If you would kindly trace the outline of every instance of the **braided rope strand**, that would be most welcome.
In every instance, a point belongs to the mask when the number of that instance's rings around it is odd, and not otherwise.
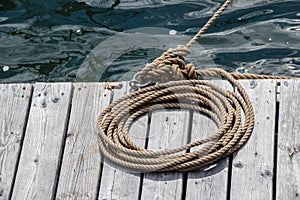
[[[199,31],[185,46],[185,47],[190,48],[202,35],[211,25],[224,11],[230,4],[233,1],[231,0],[226,0],[226,1],[214,14],[206,23]]]
[[[214,162],[224,157],[229,155],[243,145],[251,133],[254,125],[254,112],[250,101],[245,91],[239,83],[232,75],[221,69],[214,69],[220,76],[225,77],[239,90],[238,94],[231,91],[226,91],[213,84],[209,81],[197,80],[190,80],[174,81],[156,85],[145,88],[125,96],[120,99],[107,108],[98,118],[98,125],[100,130],[99,137],[99,146],[102,153],[110,160],[122,166],[139,171],[190,171]],[[129,128],[132,123],[141,116],[153,110],[161,109],[162,107],[168,109],[184,109],[193,110],[207,115],[214,120],[219,129],[216,133],[208,137],[174,149],[158,151],[153,151],[136,146],[130,139],[129,134]],[[185,153],[186,150],[196,146],[200,146],[200,150]],[[245,116],[245,123],[242,123],[241,116]],[[176,94],[172,93],[176,90]],[[177,104],[174,100],[178,101]]]

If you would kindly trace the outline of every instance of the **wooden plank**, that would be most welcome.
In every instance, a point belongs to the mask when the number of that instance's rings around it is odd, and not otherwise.
[[[173,111],[164,110],[160,111],[154,111],[152,115],[151,120],[149,136],[148,149],[157,150],[168,149],[178,147],[183,145],[187,143],[189,129],[189,125],[190,115],[189,111]],[[183,179],[183,173],[145,173],[142,189],[142,194],[141,199],[181,199],[182,195]]]
[[[0,199],[8,199],[11,188],[13,183],[13,179],[16,168],[18,157],[19,151],[20,153],[21,142],[25,128],[27,115],[28,113],[32,87],[30,84],[0,84],[0,122],[1,126],[0,133],[0,195],[1,193]]]
[[[110,91],[104,89],[104,84],[94,83],[79,83],[74,85],[74,91],[69,125],[67,135],[62,165],[57,192],[56,199],[94,199],[97,197],[99,180],[101,168],[101,157],[97,141],[98,137],[97,135],[98,131],[96,124],[98,116],[103,109],[110,103],[111,95]]]
[[[237,152],[234,156],[232,170],[231,199],[254,199],[252,200],[261,199],[272,199],[272,180],[273,176],[274,148],[275,117],[276,105],[276,81],[272,80],[248,80],[244,81],[240,81],[246,90],[252,103],[255,114],[255,124],[253,132],[251,136],[244,147]]]
[[[280,92],[279,120],[278,139],[278,147],[277,178],[276,191],[277,195],[277,199],[300,199],[300,133],[300,106],[299,108],[300,100],[300,81],[287,80],[281,81]]]
[[[71,93],[71,84],[67,83],[51,84],[39,83],[34,85],[34,89],[30,112],[21,155],[19,166],[16,177],[15,186],[13,190],[12,199],[38,199],[36,200],[53,198],[53,192],[55,188],[57,169],[59,165],[62,147],[62,141],[65,135],[66,124],[68,116]]]
[[[227,198],[228,170],[229,158],[225,158],[217,163],[207,167],[198,170],[193,172],[189,172],[188,175],[186,194],[186,199],[196,199],[207,200],[205,199],[214,200],[221,200]],[[194,112],[193,116],[191,136],[191,141],[195,141],[209,136],[213,134],[217,131],[217,128],[213,121],[206,117],[198,113]],[[229,82],[225,81],[214,80],[213,83],[220,86],[224,89],[231,90],[232,92],[233,89]],[[193,151],[199,148],[195,147],[191,149]]]
[[[228,157],[212,165],[198,170],[193,172],[189,172],[188,175],[187,186],[186,199],[196,199],[207,200],[205,199],[213,200],[217,200],[226,199],[227,194],[228,174]],[[195,141],[195,138],[199,139],[207,136],[217,131],[217,129],[214,123],[205,117],[198,114],[194,114],[192,127],[193,130],[197,130],[197,132],[193,131],[192,137],[192,141]],[[196,136],[198,131],[198,137]]]
[[[104,162],[104,165],[101,178],[101,183],[99,196],[99,200],[112,199],[124,200],[129,199],[138,199],[139,192],[140,178],[140,173],[133,173],[129,172],[124,169],[120,169],[117,165],[111,165],[111,163]],[[134,143],[142,147],[144,146],[146,136],[147,132],[147,116],[143,116],[134,123],[130,129],[130,136]],[[129,93],[130,87],[124,81],[123,86],[120,90],[113,90],[114,94],[113,99],[115,100],[121,97],[127,93]]]

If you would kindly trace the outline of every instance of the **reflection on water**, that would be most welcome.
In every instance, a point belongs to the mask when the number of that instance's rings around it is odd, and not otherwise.
[[[97,0],[60,0],[46,1],[34,0],[30,1],[16,0],[0,0],[0,82],[66,81],[96,81],[87,77],[96,77],[103,81],[111,81],[128,80],[131,76],[123,75],[130,71],[136,72],[166,49],[173,47],[193,36],[204,23],[218,8],[224,0],[207,0],[203,1],[193,0]],[[195,50],[189,59],[199,68],[219,67],[232,71],[242,67],[251,73],[289,75],[300,76],[300,0],[251,0],[236,0],[229,8],[206,33],[199,41],[200,50]],[[123,46],[112,44],[117,41],[109,39],[122,33],[127,33],[138,28],[148,31],[145,37],[157,37],[158,47],[144,46],[126,39]],[[175,30],[177,38],[173,37],[170,32],[149,33],[148,27],[155,27],[162,30]],[[114,52],[120,49],[117,57],[108,64],[109,52],[112,48]],[[85,71],[85,76],[78,77],[85,66],[94,67],[94,71]],[[161,42],[164,37],[171,38],[165,43]],[[101,71],[101,76],[92,76],[99,71]],[[139,42],[144,39],[133,38]],[[104,58],[104,51],[108,56]],[[178,39],[182,36],[184,40]]]

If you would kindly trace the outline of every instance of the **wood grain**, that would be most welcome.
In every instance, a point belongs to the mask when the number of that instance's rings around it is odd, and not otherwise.
[[[140,173],[133,173],[125,169],[108,162],[105,160],[101,178],[101,184],[99,196],[99,200],[112,199],[124,200],[131,199],[138,199],[140,183],[140,177],[141,177]],[[130,137],[134,143],[142,147],[144,146],[146,136],[147,128],[147,116],[143,116],[135,122],[130,129]],[[114,96],[113,94],[113,99],[115,100],[130,92],[129,91],[130,89],[129,84],[123,83],[123,87],[121,89],[117,89],[113,90]]]
[[[99,83],[72,83],[38,83],[33,85],[27,84],[0,84],[0,125],[0,199],[22,199],[55,199],[59,200],[72,199],[138,199],[140,194],[142,199],[180,199],[185,195],[187,200],[192,199],[246,199],[273,199],[276,191],[276,199],[299,199],[300,186],[300,138],[299,134],[300,130],[300,81],[286,80],[281,81],[279,102],[278,141],[277,150],[275,141],[276,123],[276,82],[272,80],[246,80],[241,82],[249,95],[255,111],[255,127],[253,133],[247,143],[233,157],[231,176],[231,182],[227,179],[230,174],[228,158],[223,160],[212,166],[188,173],[185,177],[183,173],[146,173],[144,177],[139,174],[133,174],[107,162],[101,171],[101,155],[98,149],[96,120],[101,111],[108,105],[112,97],[116,99],[128,92],[128,83],[123,83],[123,87],[107,87],[107,84]],[[208,118],[196,113],[190,115],[189,111],[177,111],[163,110],[153,112],[149,132],[148,148],[155,150],[168,149],[180,146],[186,143],[190,135],[192,141],[202,138],[216,130],[215,126]],[[148,117],[144,116],[134,123],[130,132],[131,137],[139,146],[144,146]],[[273,174],[273,169],[277,165],[277,174]],[[278,152],[277,162],[274,166],[276,160],[274,154]],[[186,180],[186,194],[183,194]],[[276,185],[272,184],[275,179]]]
[[[42,83],[38,83],[34,85],[34,89],[29,117],[22,150],[19,166],[16,177],[15,186],[13,190],[12,199],[28,199],[32,200],[49,199],[53,198],[53,192],[55,188],[56,180],[56,176],[58,169],[62,148],[62,141],[64,137],[69,110],[69,106],[71,94],[71,84],[69,83],[50,84]]]
[[[228,172],[228,164],[229,158],[226,158],[210,166],[188,173],[187,187],[186,192],[186,199],[217,200],[225,200],[227,196]],[[217,131],[217,128],[213,121],[200,113],[194,112],[193,116],[191,137],[191,141],[195,141],[209,136],[213,134]],[[233,90],[232,86],[226,81],[214,80],[214,84],[220,86],[224,89]],[[191,149],[193,151],[199,147],[195,147]]]
[[[174,111],[163,110],[159,111],[154,111],[151,118],[150,131],[149,136],[148,149],[157,150],[168,149],[178,147],[183,145],[187,143],[189,129],[189,125],[190,115],[189,111]],[[142,190],[142,194],[141,199],[181,199],[182,194],[183,180],[183,173],[146,173],[144,178]]]
[[[300,200],[300,133],[300,106],[300,81],[286,80],[281,82],[280,91],[279,122],[278,133],[278,149],[277,176],[277,180],[276,191],[277,199],[291,199]]]
[[[21,149],[21,142],[25,128],[31,95],[32,88],[30,84],[0,84],[0,123],[1,127],[0,132],[0,195],[1,193],[0,199],[8,199],[11,188],[13,184],[13,179],[17,164],[18,155]]]
[[[79,83],[74,85],[74,91],[69,125],[67,135],[61,170],[57,192],[56,199],[95,199],[97,196],[98,184],[100,175],[101,161],[101,157],[97,141],[98,137],[97,135],[98,131],[96,124],[98,115],[110,103],[111,91],[104,89],[104,84]]]
[[[274,142],[275,122],[276,100],[276,81],[272,80],[246,80],[240,82],[246,90],[252,103],[255,114],[255,124],[253,132],[247,143],[234,155],[232,171],[231,199],[254,199],[252,200],[261,199],[272,199],[272,184],[274,159]]]

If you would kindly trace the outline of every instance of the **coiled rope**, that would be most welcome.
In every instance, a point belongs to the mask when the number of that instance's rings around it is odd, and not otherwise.
[[[228,6],[233,0],[227,0],[221,7],[208,21],[203,27],[185,46],[181,45],[174,49],[169,49],[151,63],[146,65],[142,70],[139,77],[141,84],[148,84],[152,83],[157,84],[140,89],[130,94],[126,95],[109,105],[100,115],[98,119],[99,137],[98,141],[100,150],[106,158],[115,163],[124,167],[143,172],[158,171],[191,171],[211,164],[231,154],[236,151],[245,143],[252,132],[254,125],[254,114],[252,105],[246,92],[237,80],[240,79],[283,79],[291,77],[230,73],[218,68],[203,70],[196,70],[193,64],[186,64],[184,59],[190,52],[190,48]],[[130,139],[129,130],[132,123],[140,117],[152,111],[162,109],[184,109],[193,110],[206,115],[214,121],[218,128],[218,131],[210,136],[190,143],[174,149],[155,151],[138,146]],[[199,80],[199,77],[215,77],[228,80],[237,92],[225,90],[207,80]],[[202,148],[188,152],[191,148],[198,146]]]

